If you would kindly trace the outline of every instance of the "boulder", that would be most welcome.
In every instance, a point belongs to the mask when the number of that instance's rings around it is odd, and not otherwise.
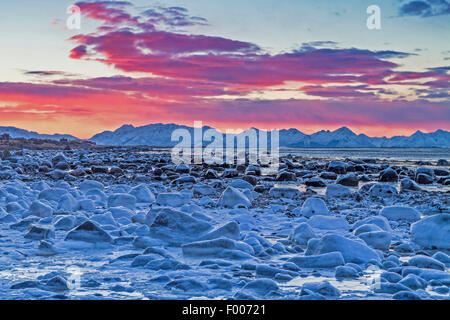
[[[184,193],[171,192],[171,193],[159,193],[156,199],[156,203],[161,206],[178,207],[180,207],[190,202],[190,197],[188,194]]]
[[[417,183],[412,180],[408,178],[405,178],[401,180],[400,185],[400,190],[401,192],[408,191],[421,191],[422,189],[417,184]]]
[[[352,192],[348,187],[342,185],[336,184],[331,184],[327,186],[326,191],[326,196],[329,197],[344,197],[349,196],[353,193]]]
[[[359,183],[358,177],[353,173],[349,173],[347,174],[342,176],[337,179],[336,183],[342,185],[352,187],[357,187]]]
[[[411,238],[413,242],[424,248],[429,249],[450,249],[450,214],[437,214],[425,218],[412,224],[410,229],[411,233]]]
[[[218,202],[218,205],[224,207],[228,208],[245,207],[251,207],[251,203],[247,196],[244,193],[237,189],[233,187],[227,187],[223,193],[222,194]]]
[[[384,251],[390,250],[389,249],[392,238],[392,235],[389,233],[385,231],[370,231],[372,232],[367,232],[359,234],[359,237],[364,240],[364,242],[372,248]]]
[[[293,263],[297,265],[298,267],[303,268],[333,268],[337,266],[341,266],[345,264],[344,258],[340,252],[330,252],[324,254],[305,256],[295,257],[288,260],[288,261]]]
[[[269,195],[275,198],[281,198],[294,199],[300,196],[301,193],[298,189],[286,187],[272,187],[269,191]]]
[[[312,238],[315,238],[316,236],[313,230],[309,224],[306,223],[302,223],[296,227],[292,232],[290,236],[290,240],[300,245],[306,245],[308,241]]]
[[[380,262],[380,258],[376,252],[372,249],[367,246],[364,242],[346,238],[342,236],[334,234],[328,234],[321,238],[311,251],[309,242],[308,245],[308,251],[312,252],[315,254],[322,254],[332,252],[340,252],[342,255],[346,263],[350,262],[358,264],[362,264],[367,263],[373,260]]]
[[[29,210],[30,214],[41,217],[42,218],[47,217],[51,217],[53,214],[53,209],[49,206],[41,202],[41,201],[36,200],[32,202],[29,208]]]
[[[339,217],[329,216],[315,215],[309,219],[307,223],[313,228],[317,229],[326,230],[333,230],[348,231],[350,227],[347,221],[343,218]]]
[[[398,221],[403,221],[414,222],[420,219],[420,214],[418,211],[411,207],[401,206],[387,206],[389,207],[384,207],[379,214],[385,217],[389,220]]]
[[[399,177],[398,176],[397,172],[395,171],[391,168],[388,168],[380,172],[379,179],[380,182],[397,182]]]
[[[113,194],[108,197],[108,206],[109,208],[114,207],[125,207],[134,210],[137,201],[135,196],[129,194],[121,193],[115,193],[117,194]]]
[[[318,198],[308,198],[303,204],[303,205],[300,212],[301,215],[308,218],[314,215],[330,215],[330,213],[325,203],[322,199]]]
[[[197,219],[177,210],[168,207],[164,208],[160,208],[149,211],[149,215],[156,215],[149,229],[150,236],[160,239],[167,242],[172,245],[180,245],[187,242],[195,241],[211,229],[211,225],[206,222]]]
[[[87,220],[80,225],[69,232],[64,240],[72,240],[88,242],[95,243],[99,242],[103,242],[110,243],[112,239],[108,232],[105,231],[95,223],[91,221]]]

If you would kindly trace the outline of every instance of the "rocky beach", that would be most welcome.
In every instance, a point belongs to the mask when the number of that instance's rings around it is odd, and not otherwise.
[[[77,149],[68,147],[63,150],[48,149],[38,150],[23,149],[0,152],[0,299],[7,299],[366,299],[449,299],[450,275],[450,165],[446,159],[427,161],[384,160],[376,158],[309,158],[293,154],[283,154],[278,171],[269,173],[263,165],[247,164],[173,164],[168,151],[134,147]]]

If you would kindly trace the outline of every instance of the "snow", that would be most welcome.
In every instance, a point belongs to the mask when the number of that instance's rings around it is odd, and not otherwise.
[[[313,160],[292,155],[276,173],[266,175],[264,166],[174,165],[167,153],[141,152],[140,148],[119,148],[106,150],[22,151],[0,162],[0,298],[47,299],[51,298],[86,299],[234,299],[447,299],[446,287],[450,284],[448,238],[449,206],[445,191],[447,187],[435,177],[431,187],[424,185],[421,190],[402,189],[402,182],[378,184],[379,173],[389,167],[399,173],[400,179],[415,179],[417,164],[376,159],[341,159]],[[360,188],[342,186],[322,177],[333,160],[341,163],[332,165],[338,179],[349,173],[359,181]],[[320,177],[327,188],[308,188],[304,182]],[[296,181],[280,182],[275,179],[281,171],[296,175]],[[61,181],[45,174],[54,170],[66,172]],[[72,287],[74,276],[80,274],[80,283]],[[345,129],[336,135],[352,137]],[[317,137],[325,142],[326,131]]]

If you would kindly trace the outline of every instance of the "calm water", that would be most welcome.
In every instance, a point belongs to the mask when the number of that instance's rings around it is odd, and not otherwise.
[[[434,161],[441,159],[450,160],[450,148],[325,148],[280,148],[280,155],[290,154],[300,156],[307,158],[339,159],[350,158],[371,158],[391,160],[411,160]]]

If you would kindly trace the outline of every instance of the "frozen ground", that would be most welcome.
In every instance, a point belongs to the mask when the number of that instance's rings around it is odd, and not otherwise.
[[[449,164],[445,161],[419,162],[399,162],[373,159],[317,160],[286,155],[276,176],[264,176],[264,169],[257,166],[171,165],[169,155],[145,153],[135,148],[103,151],[69,150],[62,153],[51,151],[23,151],[0,155],[0,299],[449,299],[450,263]]]

